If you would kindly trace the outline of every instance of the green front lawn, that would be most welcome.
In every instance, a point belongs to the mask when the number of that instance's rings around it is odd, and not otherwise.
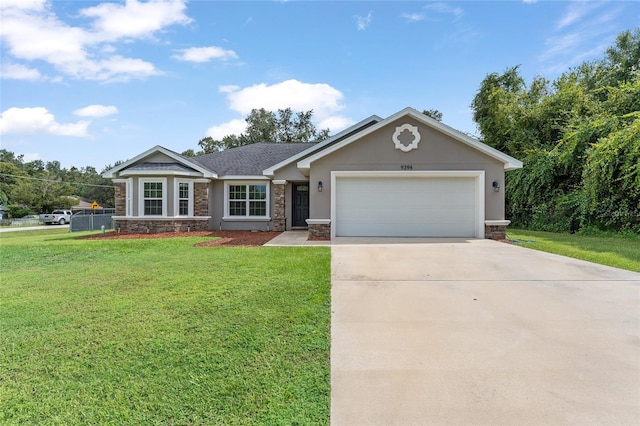
[[[640,272],[640,235],[603,235],[593,236],[578,234],[558,233],[513,229],[509,229],[506,236],[510,239],[517,240],[516,244],[526,247],[557,254],[633,271]]]
[[[328,247],[265,248],[193,247],[207,237],[130,240],[82,240],[65,230],[53,230],[0,234],[0,424],[327,424],[329,418],[330,253]]]

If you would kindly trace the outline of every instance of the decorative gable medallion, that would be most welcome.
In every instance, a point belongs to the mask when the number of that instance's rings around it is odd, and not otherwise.
[[[418,126],[413,126],[407,123],[400,126],[396,127],[395,131],[392,137],[395,147],[403,152],[409,152],[418,148],[418,143],[420,142],[421,136],[418,130]],[[413,139],[410,143],[406,144],[402,142],[399,138],[401,134],[406,131],[408,131],[412,135]]]

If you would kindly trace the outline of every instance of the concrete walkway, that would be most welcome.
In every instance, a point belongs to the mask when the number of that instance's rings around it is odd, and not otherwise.
[[[640,274],[625,271],[488,240],[363,240],[338,238],[332,244],[331,425],[635,425],[640,424]]]
[[[308,231],[304,230],[297,231],[286,231],[282,233],[265,244],[263,246],[327,246],[331,245],[331,241],[311,241],[307,240],[308,235]]]

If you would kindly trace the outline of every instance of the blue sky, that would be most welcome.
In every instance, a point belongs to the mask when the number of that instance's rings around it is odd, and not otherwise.
[[[518,65],[527,82],[536,74],[551,79],[581,62],[599,58],[620,32],[635,28],[640,20],[640,2],[482,1],[453,2],[393,1],[208,1],[204,0],[88,1],[1,0],[0,146],[29,160],[60,161],[63,167],[96,167],[100,172],[105,166],[134,156],[158,144],[178,152],[197,147],[198,140],[208,135],[218,138],[242,132],[245,118],[252,108],[314,110],[315,125],[336,132],[373,114],[385,117],[409,105],[419,110],[435,108],[443,112],[443,122],[464,132],[477,134],[469,106],[485,75]]]

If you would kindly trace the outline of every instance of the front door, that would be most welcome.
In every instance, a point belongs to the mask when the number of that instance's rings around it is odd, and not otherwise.
[[[309,217],[309,187],[308,183],[293,183],[293,212],[292,226],[297,227],[306,227],[307,225],[306,221]]]

